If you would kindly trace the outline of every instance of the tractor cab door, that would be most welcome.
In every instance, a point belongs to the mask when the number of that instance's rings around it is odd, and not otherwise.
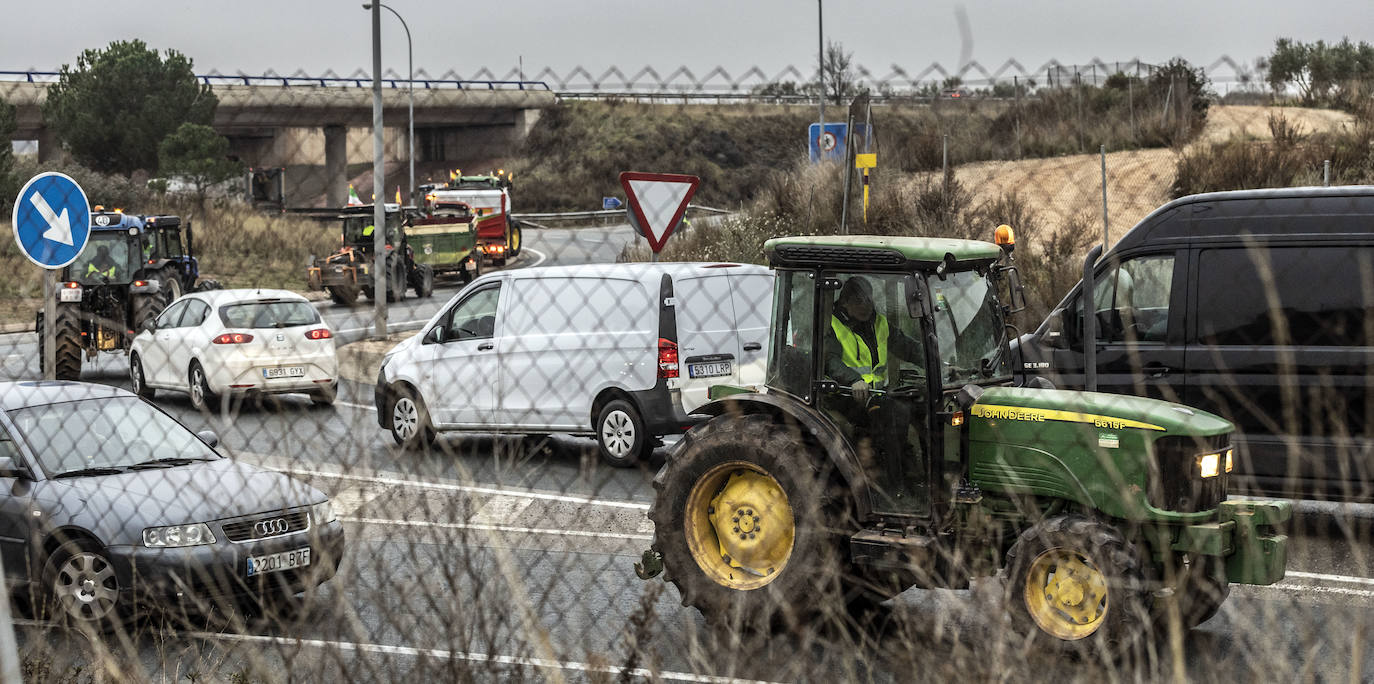
[[[925,327],[919,304],[923,285],[919,279],[905,274],[822,272],[817,291],[817,325],[820,353],[817,358],[822,382],[818,383],[818,406],[837,425],[857,454],[869,484],[871,510],[876,514],[927,518],[932,514],[932,414],[929,400]]]

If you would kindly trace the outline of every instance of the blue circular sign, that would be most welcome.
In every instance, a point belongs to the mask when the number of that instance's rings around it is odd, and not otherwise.
[[[20,192],[14,205],[12,224],[16,241],[23,253],[35,264],[46,269],[59,269],[71,263],[83,251],[90,233],[90,207],[85,193],[73,179],[58,172],[46,172],[29,179]]]

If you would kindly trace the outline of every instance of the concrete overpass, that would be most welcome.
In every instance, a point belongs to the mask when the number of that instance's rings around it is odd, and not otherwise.
[[[319,178],[292,178],[291,204],[302,204],[315,186],[325,193],[326,207],[344,204],[350,165],[371,164],[373,154],[371,81],[367,79],[290,77],[200,76],[220,100],[212,126],[229,139],[233,153],[247,166],[318,169]],[[522,141],[544,109],[556,103],[556,97],[543,82],[386,79],[383,89],[385,156],[390,163],[407,161],[408,90],[413,86],[417,165],[446,167],[469,160],[498,158],[508,155]],[[48,86],[58,76],[51,72],[0,72],[0,98],[17,107],[18,128],[13,139],[37,141],[40,160],[52,159],[60,147],[40,114]]]

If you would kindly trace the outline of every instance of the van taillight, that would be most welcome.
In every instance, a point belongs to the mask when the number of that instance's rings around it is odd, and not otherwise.
[[[252,341],[254,337],[250,334],[240,333],[225,333],[213,338],[212,343],[217,344],[244,344]]]
[[[661,337],[658,341],[658,378],[679,378],[679,368],[678,347],[677,343]]]

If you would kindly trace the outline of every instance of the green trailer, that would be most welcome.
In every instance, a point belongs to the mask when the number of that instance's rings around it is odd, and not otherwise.
[[[436,276],[460,276],[464,282],[469,282],[481,273],[481,254],[477,248],[477,219],[469,212],[441,208],[426,216],[413,218],[406,231],[415,262],[429,265]]]

